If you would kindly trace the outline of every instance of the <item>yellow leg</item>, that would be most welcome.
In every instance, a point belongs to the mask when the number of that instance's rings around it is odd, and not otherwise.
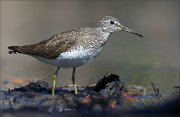
[[[54,97],[55,91],[56,79],[56,75],[53,75],[52,78],[52,94]]]
[[[76,68],[74,66],[72,74],[72,81],[74,89],[75,94],[78,94],[76,82],[75,84],[75,72]]]
[[[60,68],[61,67],[58,67],[55,73],[54,74],[53,76],[52,74],[52,94],[54,97],[55,92],[55,88],[57,75]]]
[[[77,85],[75,84],[73,84],[75,94],[78,94],[77,87]]]

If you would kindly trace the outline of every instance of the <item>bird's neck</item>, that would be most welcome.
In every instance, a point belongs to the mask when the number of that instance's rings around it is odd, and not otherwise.
[[[105,45],[111,33],[107,32],[105,32],[102,28],[98,27],[94,29],[97,30],[94,32],[97,32],[97,37],[100,37],[96,39],[98,40],[96,41],[98,41],[102,44],[104,45],[104,43]]]

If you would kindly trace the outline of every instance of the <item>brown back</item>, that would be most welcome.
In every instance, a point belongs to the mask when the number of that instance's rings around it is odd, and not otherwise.
[[[60,33],[53,36],[47,40],[44,40],[36,44],[32,45],[19,46],[18,49],[19,52],[24,54],[31,55],[35,55],[43,58],[50,59],[56,59],[60,54],[61,53],[66,51],[72,47],[76,44],[76,40],[70,33],[70,31],[65,32],[61,33]]]

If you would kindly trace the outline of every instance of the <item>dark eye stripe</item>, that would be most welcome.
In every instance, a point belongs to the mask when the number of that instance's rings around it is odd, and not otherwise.
[[[113,23],[114,25],[114,21],[110,21],[111,26]]]

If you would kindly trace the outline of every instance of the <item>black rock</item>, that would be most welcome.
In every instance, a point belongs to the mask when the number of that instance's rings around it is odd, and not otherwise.
[[[118,75],[113,74],[109,74],[105,75],[101,80],[99,80],[94,88],[95,91],[101,93],[99,94],[105,97],[112,96],[112,95],[121,94],[123,92],[124,88],[124,84],[122,83],[121,82]]]

